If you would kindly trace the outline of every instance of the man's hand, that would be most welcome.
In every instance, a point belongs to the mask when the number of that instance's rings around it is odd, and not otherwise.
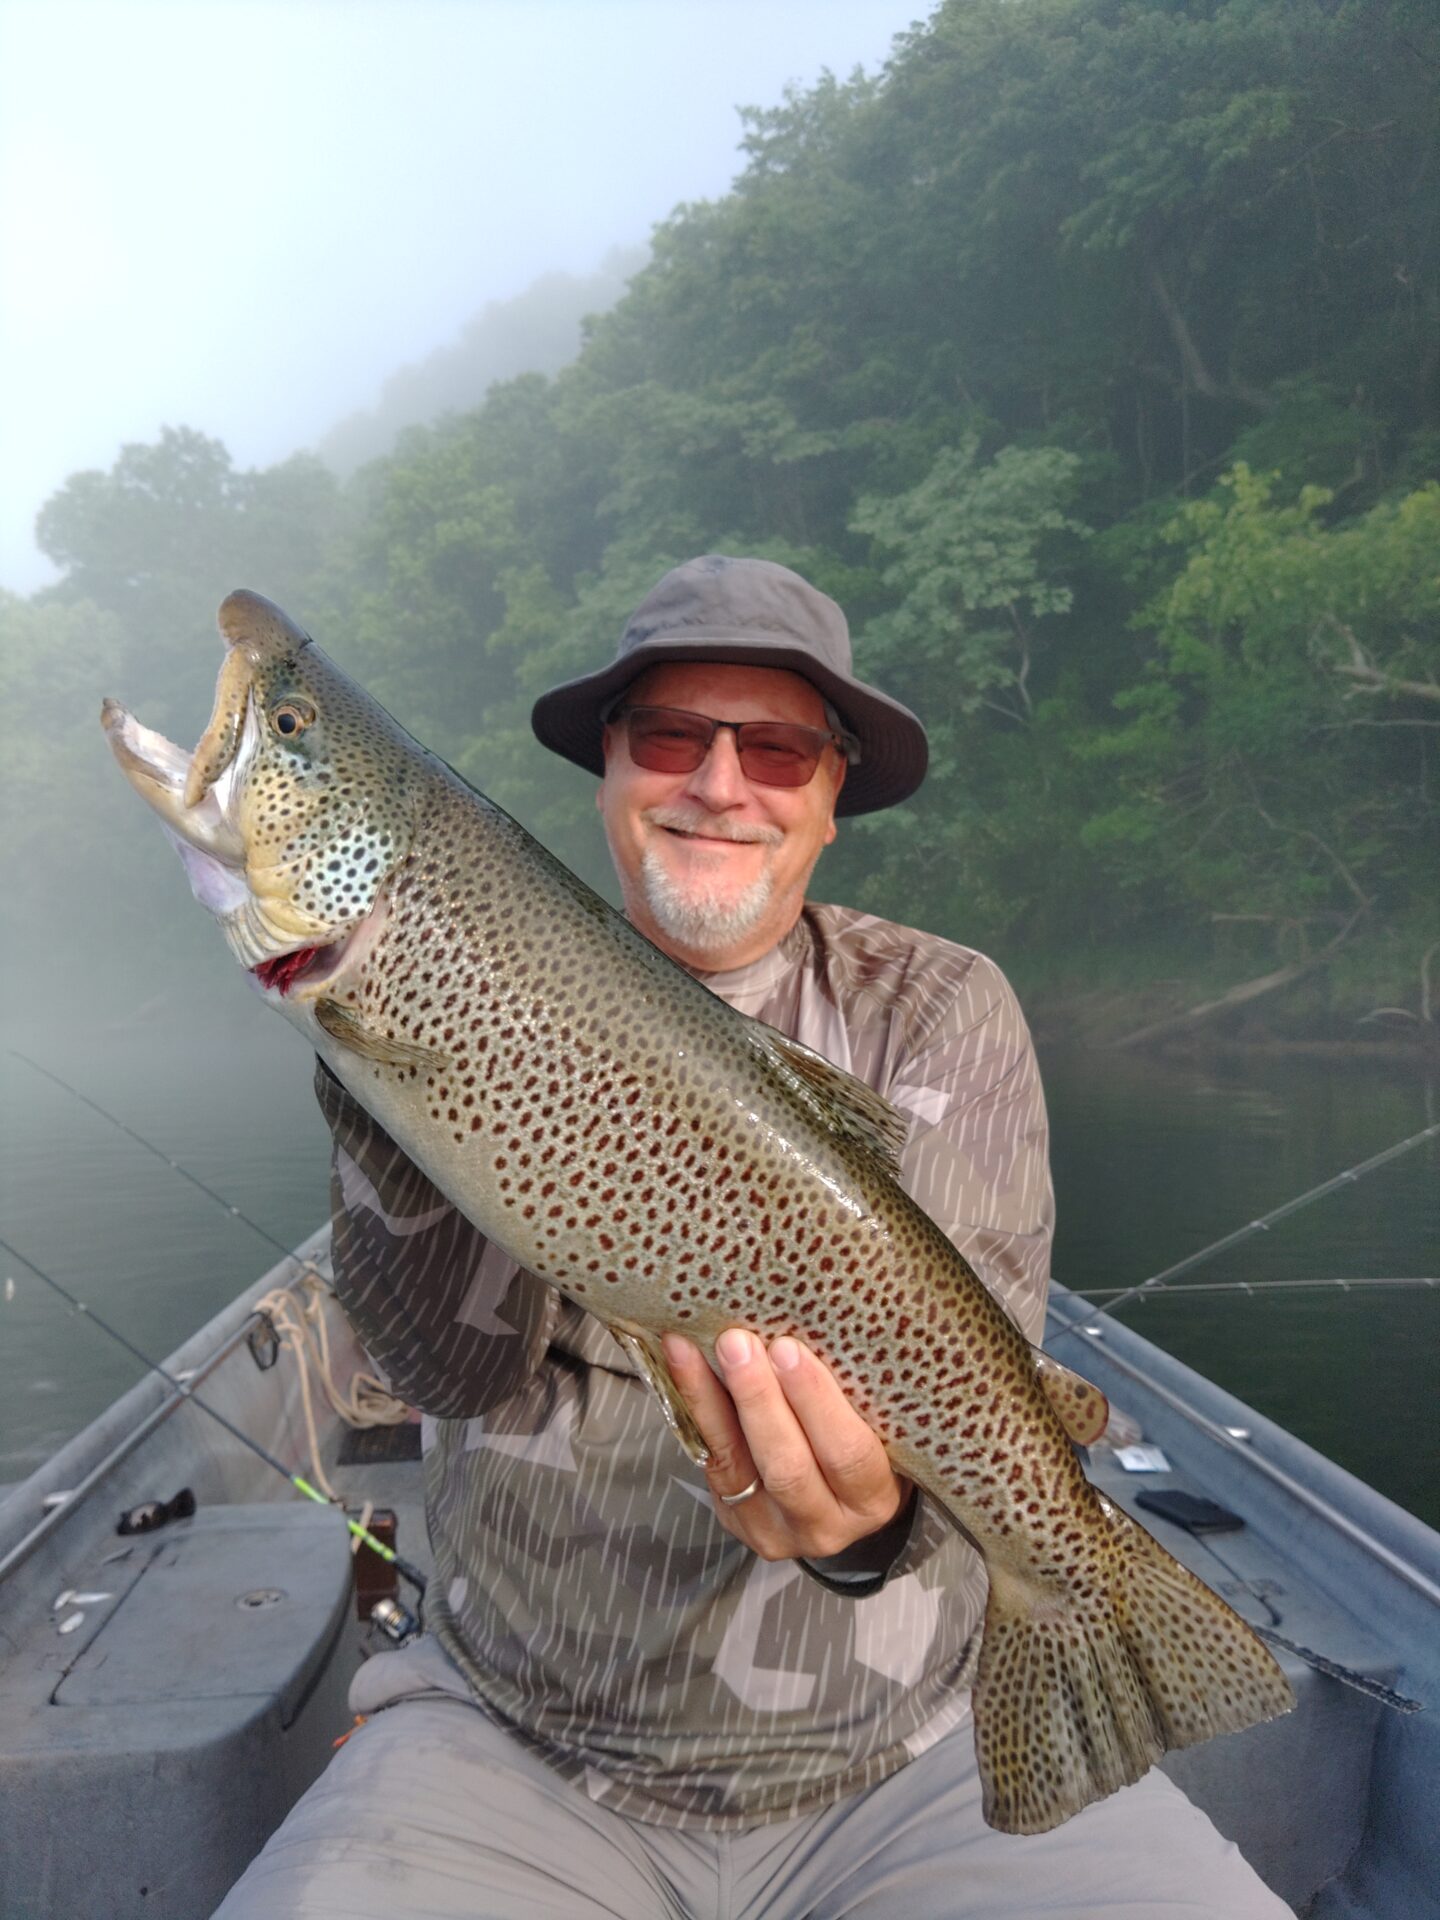
[[[777,1338],[768,1351],[753,1333],[731,1328],[716,1343],[723,1385],[695,1345],[676,1335],[665,1335],[663,1345],[672,1376],[712,1454],[706,1472],[722,1525],[763,1559],[827,1559],[888,1525],[908,1502],[913,1489],[893,1471],[881,1442],[850,1405],[828,1368],[804,1346],[790,1337]],[[736,1505],[725,1505],[720,1496],[738,1494],[758,1478],[762,1484],[753,1496]]]

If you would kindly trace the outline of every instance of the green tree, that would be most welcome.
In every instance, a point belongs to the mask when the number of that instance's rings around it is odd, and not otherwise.
[[[1434,792],[1433,741],[1440,701],[1440,582],[1433,562],[1440,534],[1440,486],[1431,485],[1332,528],[1324,522],[1329,492],[1309,487],[1288,502],[1275,499],[1275,482],[1240,465],[1224,477],[1212,497],[1186,506],[1165,532],[1183,559],[1179,574],[1135,618],[1154,635],[1150,670],[1116,699],[1125,722],[1082,750],[1117,781],[1119,797],[1088,820],[1083,838],[1107,857],[1121,886],[1148,885],[1193,916],[1266,922],[1293,942],[1364,916],[1433,912],[1433,878],[1440,855],[1440,808]]]
[[[1087,529],[1063,510],[1074,495],[1079,459],[1058,449],[1005,447],[988,464],[979,464],[979,438],[971,435],[961,445],[942,449],[922,482],[900,495],[859,499],[849,524],[895,558],[883,568],[882,583],[899,597],[893,610],[871,621],[866,631],[870,657],[933,712],[936,691],[950,724],[981,709],[1024,725],[1034,717],[1031,675],[1045,620],[1070,612],[1073,597],[1069,587],[1045,578],[1042,569],[1064,536],[1083,537]]]
[[[266,470],[237,471],[223,444],[190,428],[166,429],[155,443],[126,445],[109,472],[89,471],[72,476],[42,509],[37,519],[37,543],[64,575],[49,597],[93,604],[119,617],[129,641],[125,685],[130,699],[144,699],[157,727],[193,730],[207,704],[222,650],[213,628],[214,611],[228,591],[245,584],[294,609],[317,602],[321,578],[342,532],[339,486],[317,460],[302,454]]]

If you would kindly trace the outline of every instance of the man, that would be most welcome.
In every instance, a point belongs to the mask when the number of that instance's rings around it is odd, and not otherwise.
[[[226,1920],[255,1915],[901,1915],[1281,1914],[1238,1856],[1158,1773],[1042,1837],[997,1836],[982,1824],[966,1693],[986,1591],[981,1562],[937,1511],[900,1480],[821,1362],[790,1338],[765,1345],[739,1327],[718,1342],[719,1378],[688,1342],[666,1339],[666,1363],[711,1452],[703,1474],[678,1451],[641,1380],[601,1326],[484,1241],[323,1071],[319,1099],[335,1134],[335,1267],[340,1299],[395,1392],[425,1410],[427,1503],[437,1571],[426,1600],[426,1638],[361,1670],[351,1703],[369,1717],[221,1908]],[[1041,1337],[1052,1217],[1043,1101],[1030,1039],[1012,993],[993,963],[948,941],[804,898],[838,816],[898,803],[924,778],[926,737],[915,715],[854,677],[841,609],[792,572],[768,562],[705,556],[667,574],[630,620],[614,663],[542,697],[533,718],[541,742],[601,775],[599,805],[631,922],[729,1003],[800,1039],[886,1096],[911,1121],[901,1178],[1035,1341]]]

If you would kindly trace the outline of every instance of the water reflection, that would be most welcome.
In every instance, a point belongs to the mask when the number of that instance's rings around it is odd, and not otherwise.
[[[1051,1050],[1042,1059],[1052,1114],[1058,1209],[1056,1275],[1078,1290],[1133,1285],[1433,1122],[1436,1087],[1423,1076],[1366,1061],[1257,1054],[1201,1064]],[[1183,1295],[1184,1281],[1125,1310],[1131,1325],[1429,1521],[1440,1524],[1431,1432],[1440,1293],[1393,1291]],[[1440,1142],[1432,1141],[1192,1270],[1196,1283],[1440,1274]]]

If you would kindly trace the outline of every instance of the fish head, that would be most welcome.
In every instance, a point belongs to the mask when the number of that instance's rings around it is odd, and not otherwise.
[[[195,895],[217,916],[234,955],[264,985],[311,998],[358,936],[375,932],[385,910],[386,886],[412,843],[414,771],[421,751],[389,715],[341,672],[283,610],[254,592],[238,590],[221,603],[217,620],[226,645],[211,720],[192,755],[145,728],[115,701],[106,701],[101,715],[112,749],[132,785],[159,814],[187,869]]]

